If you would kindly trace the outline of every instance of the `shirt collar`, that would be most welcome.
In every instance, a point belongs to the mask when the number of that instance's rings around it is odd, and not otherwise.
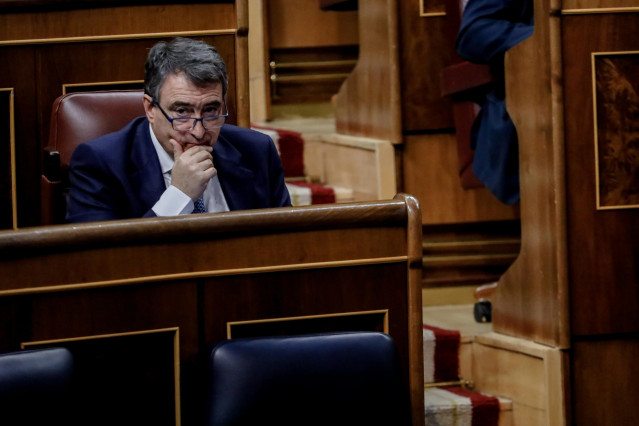
[[[151,124],[149,124],[149,129],[151,138],[155,149],[157,153],[163,175],[171,171],[173,167],[174,163],[174,159],[170,156],[162,146],[153,131]]]

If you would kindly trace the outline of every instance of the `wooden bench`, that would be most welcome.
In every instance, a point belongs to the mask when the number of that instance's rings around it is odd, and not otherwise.
[[[248,211],[46,227],[0,232],[0,352],[47,346],[67,346],[75,355],[84,392],[78,398],[80,413],[104,412],[101,425],[115,420],[125,408],[133,411],[131,419],[154,424],[193,424],[201,419],[206,361],[213,345],[224,339],[245,336],[357,330],[385,331],[395,339],[410,387],[415,425],[423,422],[423,376],[421,326],[421,217],[418,203],[412,196],[398,195],[394,200]]]

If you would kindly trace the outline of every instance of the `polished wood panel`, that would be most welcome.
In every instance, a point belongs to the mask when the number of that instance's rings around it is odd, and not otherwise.
[[[287,48],[320,47],[347,46],[358,44],[358,18],[357,11],[346,11],[338,12],[321,10],[317,0],[267,0],[268,32],[270,49]]]
[[[464,190],[459,182],[455,134],[406,135],[403,149],[403,169],[404,190],[416,196],[422,205],[430,206],[426,209],[422,209],[422,220],[424,225],[472,222],[480,222],[500,220],[510,220],[518,218],[518,206],[507,206],[501,203],[485,188]]]
[[[359,4],[359,59],[355,68],[342,85],[336,99],[336,125],[338,133],[347,135],[368,137],[397,143],[401,141],[401,106],[397,47],[398,39],[397,0],[370,0]]]
[[[561,6],[563,10],[579,10],[583,11],[595,9],[599,9],[628,8],[637,8],[637,2],[634,0],[563,0]]]
[[[236,29],[236,14],[234,4],[173,4],[169,5],[114,7],[52,11],[34,11],[15,13],[0,13],[0,43],[31,40],[49,40],[58,38],[81,37],[110,37],[117,35],[127,38],[137,35],[153,34],[169,32],[178,32],[209,31],[215,29],[225,29],[233,31]]]
[[[566,256],[565,189],[562,94],[561,78],[559,17],[550,15],[550,0],[535,1],[535,17],[546,17],[536,19],[534,35],[506,53],[506,104],[519,135],[522,247],[520,256],[502,278],[493,305],[493,325],[495,331],[526,338],[553,346],[565,348],[569,346],[568,290]]]
[[[509,51],[506,57],[506,87],[508,108],[520,134],[522,252],[518,259],[500,281],[497,296],[493,302],[493,323],[495,331],[515,335],[561,348],[570,348],[570,406],[566,411],[566,421],[576,424],[637,424],[636,413],[626,408],[636,403],[637,393],[626,378],[636,376],[639,293],[637,289],[637,260],[639,233],[636,208],[600,210],[597,203],[597,172],[593,66],[595,54],[633,52],[639,51],[639,10],[608,10],[558,11],[557,2],[549,0],[535,1],[535,31],[532,37]],[[637,98],[635,62],[627,67],[629,78],[609,77],[606,89],[612,93],[621,86],[628,101],[618,98],[623,111],[632,112]],[[571,2],[570,7],[614,6],[612,2]],[[612,123],[617,135],[634,134],[634,128]],[[633,147],[633,135],[623,143]]]
[[[575,342],[572,351],[572,360],[571,375],[574,383],[573,390],[573,424],[613,424],[624,425],[639,424],[639,412],[635,409],[637,402],[637,390],[633,378],[639,376],[639,340],[636,335],[628,338],[616,338],[605,340],[587,340]]]
[[[616,14],[567,16],[562,19],[564,73],[571,76],[564,85],[566,124],[566,162],[567,196],[569,269],[571,288],[580,290],[571,292],[572,335],[583,335],[639,332],[639,272],[636,266],[639,262],[639,208],[603,210],[597,210],[596,196],[597,192],[595,153],[595,129],[593,113],[593,88],[592,52],[610,52],[639,51],[639,13]],[[625,156],[633,156],[633,140],[636,136],[632,133],[620,138],[626,143]],[[619,99],[619,89],[613,86],[626,84],[621,76],[607,87],[612,97]],[[639,101],[639,87],[629,88],[628,98]],[[623,135],[620,123],[610,123],[617,135]],[[639,67],[625,71],[630,75],[639,75]]]
[[[0,232],[0,319],[5,326],[0,330],[0,351],[17,350],[23,342],[76,339],[170,328],[179,328],[180,390],[182,424],[198,424],[204,401],[207,358],[213,345],[225,339],[228,322],[388,310],[388,329],[398,345],[406,377],[410,384],[415,425],[423,422],[423,367],[422,363],[420,267],[421,229],[419,205],[412,196],[399,195],[394,200],[360,203],[275,209],[46,227]],[[126,377],[120,385],[135,387],[138,383],[126,383]],[[107,391],[118,392],[110,386]]]
[[[38,131],[40,127],[37,115],[37,99],[36,88],[33,83],[36,77],[35,70],[35,48],[28,46],[16,46],[0,48],[0,61],[11,65],[4,68],[0,76],[0,87],[12,88],[14,92],[14,112],[16,171],[16,190],[17,206],[11,206],[17,208],[18,220],[16,226],[27,224],[33,225],[38,223],[37,216],[39,209],[39,200],[41,149]]]
[[[446,34],[448,22],[445,16],[420,17],[419,2],[411,1],[399,1],[399,37],[401,42],[398,46],[401,66],[402,128],[403,132],[449,129],[454,127],[451,100],[443,97],[440,79],[440,73],[444,66],[450,63],[455,50],[447,39]],[[427,11],[443,11],[442,1],[425,1]]]

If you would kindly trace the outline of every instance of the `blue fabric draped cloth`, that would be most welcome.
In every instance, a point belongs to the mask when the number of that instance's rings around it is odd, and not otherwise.
[[[506,109],[503,64],[505,52],[532,35],[534,27],[533,0],[469,0],[462,15],[462,21],[456,42],[457,54],[471,63],[489,64],[495,80],[487,86],[476,101],[480,105],[481,109],[473,125],[471,136],[471,148],[474,149],[473,172],[477,177],[501,202],[511,205],[519,202],[519,161],[517,131]]]

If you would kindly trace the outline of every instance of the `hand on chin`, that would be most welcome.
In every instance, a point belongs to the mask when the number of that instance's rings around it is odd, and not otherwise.
[[[181,142],[182,148],[183,146],[183,151],[186,151],[194,147],[201,146],[209,146],[210,144],[206,141],[195,142],[189,141],[185,141],[187,142]]]

